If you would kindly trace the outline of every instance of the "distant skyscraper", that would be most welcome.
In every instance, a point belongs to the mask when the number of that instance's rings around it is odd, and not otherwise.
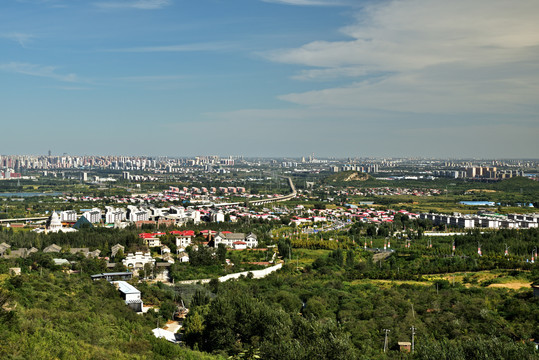
[[[51,154],[51,150],[48,150],[48,155],[50,158]]]

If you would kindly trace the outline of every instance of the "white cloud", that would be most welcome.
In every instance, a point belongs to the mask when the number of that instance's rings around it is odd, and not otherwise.
[[[136,9],[147,10],[160,9],[167,6],[171,4],[171,0],[120,0],[116,1],[107,1],[94,3],[94,5],[100,8],[105,9]]]
[[[499,112],[537,114],[539,85],[539,2],[532,0],[480,0],[472,1],[410,0],[373,3],[358,13],[356,23],[341,30],[351,40],[333,41],[314,41],[298,48],[275,51],[265,55],[272,61],[306,66],[295,78],[303,80],[340,80],[342,85],[324,89],[284,95],[279,98],[293,103],[308,106],[340,108],[375,109],[408,112],[449,113],[495,113]]]
[[[78,78],[76,74],[60,74],[56,72],[57,67],[51,66],[46,66],[35,64],[16,62],[11,62],[9,63],[0,64],[0,70],[5,72],[18,73],[26,75],[33,76],[49,78],[65,82],[77,82]]]
[[[10,40],[17,42],[23,47],[25,47],[28,42],[32,40],[35,36],[29,34],[16,32],[12,32],[8,33],[4,33],[0,34],[0,38],[2,38]]]

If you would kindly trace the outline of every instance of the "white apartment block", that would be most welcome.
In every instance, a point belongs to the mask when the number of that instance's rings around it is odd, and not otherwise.
[[[420,214],[420,218],[431,220],[436,225],[446,225],[454,227],[467,228],[490,228],[495,229],[504,228],[508,229],[529,228],[535,228],[539,227],[539,215],[535,214],[529,215],[511,214],[507,215],[462,215],[458,214],[454,215],[430,214]]]
[[[118,209],[115,208],[110,206],[106,206],[105,222],[109,224],[125,221],[126,219],[126,211],[123,209],[118,208]]]
[[[139,210],[137,207],[130,205],[128,207],[129,218],[127,219],[132,222],[141,221],[145,221],[149,220],[149,212],[144,210]]]
[[[97,223],[101,222],[101,210],[97,208],[94,208],[91,210],[83,213],[83,216],[91,223]]]
[[[75,222],[78,220],[78,216],[76,211],[72,210],[68,210],[60,212],[60,221],[63,222]]]
[[[223,222],[225,221],[225,217],[224,213],[220,210],[218,211],[212,211],[211,216],[211,221],[214,222]]]

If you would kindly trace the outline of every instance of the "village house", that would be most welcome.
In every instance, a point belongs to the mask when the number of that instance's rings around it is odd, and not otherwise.
[[[111,257],[115,257],[117,253],[121,250],[122,252],[123,253],[125,249],[124,246],[120,245],[121,244],[117,244],[113,246],[112,245],[111,252]]]
[[[161,245],[160,239],[156,237],[152,237],[154,238],[144,238],[144,244],[151,248],[154,247],[160,247]]]
[[[178,261],[183,263],[188,262],[189,262],[189,257],[187,253],[185,252],[180,252],[178,255]]]
[[[44,253],[48,253],[53,252],[57,253],[61,251],[61,247],[55,244],[53,244],[43,249],[43,250]]]
[[[190,230],[185,230],[187,231],[172,231],[171,234],[176,235],[176,246],[179,248],[185,248],[190,245],[191,245],[192,241],[195,236],[195,235],[194,231]]]
[[[2,256],[8,252],[8,251],[11,247],[12,246],[8,244],[4,242],[0,244],[0,256]]]

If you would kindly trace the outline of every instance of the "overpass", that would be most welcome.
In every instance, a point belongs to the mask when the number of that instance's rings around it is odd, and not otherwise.
[[[288,177],[280,176],[287,179],[291,190],[290,194],[280,196],[272,198],[252,200],[248,200],[247,204],[256,206],[270,203],[281,202],[291,200],[297,196],[297,192],[294,184],[291,178],[292,177]],[[214,204],[215,207],[230,206],[241,205],[246,203],[244,202],[233,202],[229,203],[218,203]],[[198,207],[203,207],[208,205],[198,205]]]
[[[280,202],[291,200],[297,196],[297,192],[294,184],[291,178],[292,177],[284,177],[282,178],[286,178],[288,181],[291,192],[290,194],[272,198],[255,200],[249,201],[250,206],[251,205],[261,205],[269,203]]]

